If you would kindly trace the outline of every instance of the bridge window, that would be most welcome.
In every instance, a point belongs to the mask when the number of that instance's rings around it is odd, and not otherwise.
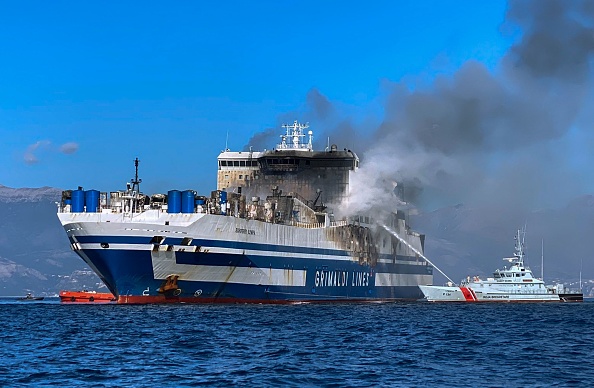
[[[241,167],[245,167],[246,166],[246,162],[244,161],[240,161],[240,165]]]

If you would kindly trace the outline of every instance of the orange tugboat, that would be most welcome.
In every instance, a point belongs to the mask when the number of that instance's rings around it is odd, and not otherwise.
[[[61,291],[59,295],[61,302],[66,303],[104,303],[115,302],[116,300],[113,294],[109,293],[100,293],[93,291],[81,290],[83,291]]]

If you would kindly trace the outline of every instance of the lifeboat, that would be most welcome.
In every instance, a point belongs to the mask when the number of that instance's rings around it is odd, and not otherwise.
[[[99,293],[95,291],[89,291],[85,290],[79,291],[61,291],[59,295],[61,302],[66,303],[106,303],[115,302],[116,300],[113,294],[109,293]]]

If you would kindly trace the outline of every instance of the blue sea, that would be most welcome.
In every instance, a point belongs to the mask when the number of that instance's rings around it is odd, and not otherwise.
[[[594,302],[567,304],[443,304],[418,303],[291,305],[286,306],[250,305],[155,305],[147,306],[60,304],[56,299],[39,302],[20,302],[4,299],[0,304],[0,316],[3,322],[0,353],[0,386],[119,387],[266,386],[322,387],[376,386],[541,387],[561,386],[594,387]]]

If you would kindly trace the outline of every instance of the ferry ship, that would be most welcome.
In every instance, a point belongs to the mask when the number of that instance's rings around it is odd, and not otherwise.
[[[63,192],[57,215],[66,232],[72,248],[102,280],[120,304],[167,303],[278,303],[417,300],[423,297],[418,285],[432,284],[433,268],[423,256],[424,236],[410,229],[403,211],[394,209],[378,220],[359,214],[337,219],[330,205],[348,203],[351,177],[358,172],[359,159],[355,152],[332,145],[321,151],[313,151],[313,131],[305,132],[309,125],[296,122],[283,126],[285,131],[279,144],[272,150],[235,152],[225,149],[218,157],[217,189],[205,196],[192,190],[170,190],[165,194],[146,195],[141,192],[138,171],[139,160],[135,160],[136,174],[124,190],[111,192],[77,189]]]
[[[566,291],[564,285],[547,286],[542,279],[535,278],[531,270],[524,264],[525,250],[525,231],[518,230],[515,239],[515,250],[513,257],[502,259],[510,263],[510,268],[497,269],[492,276],[484,280],[477,276],[469,277],[462,281],[460,285],[449,284],[444,286],[430,285],[419,285],[426,300],[432,302],[566,302],[583,301],[583,294]]]

